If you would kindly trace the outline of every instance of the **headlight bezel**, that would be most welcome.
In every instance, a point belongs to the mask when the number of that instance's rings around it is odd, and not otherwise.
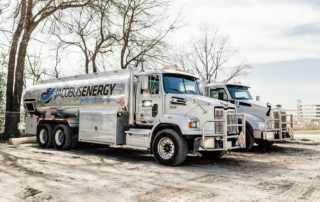
[[[196,129],[200,127],[199,121],[192,121],[190,119],[188,123],[189,129]]]
[[[260,130],[265,130],[266,126],[265,122],[258,122],[258,126]]]

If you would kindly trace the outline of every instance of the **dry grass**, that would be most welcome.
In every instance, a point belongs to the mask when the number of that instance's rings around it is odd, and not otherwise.
[[[294,131],[295,134],[301,134],[316,135],[320,135],[320,130],[305,130],[303,131]]]

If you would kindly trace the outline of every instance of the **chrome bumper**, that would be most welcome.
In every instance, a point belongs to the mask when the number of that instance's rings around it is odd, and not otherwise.
[[[293,139],[294,138],[290,138],[289,134],[289,130],[282,130],[281,135],[280,134],[280,130],[269,129],[268,128],[266,133],[266,130],[258,130],[254,131],[254,137],[255,139],[259,139],[267,141],[289,141]]]
[[[238,149],[242,148],[239,143],[238,140],[239,135],[231,135],[233,136],[228,136],[227,141],[227,145],[226,149],[224,148],[223,147],[224,143],[223,140],[217,140],[216,141],[216,137],[210,137],[206,138],[205,143],[205,147],[203,144],[203,138],[201,137],[199,137],[194,140],[194,144],[193,153],[195,153],[201,151],[222,151]],[[211,148],[208,150],[204,148],[206,148]],[[222,139],[222,135],[221,138]]]

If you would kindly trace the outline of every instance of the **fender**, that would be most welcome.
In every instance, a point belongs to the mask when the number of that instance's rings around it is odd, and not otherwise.
[[[165,129],[173,129],[179,133],[181,135],[198,134],[202,134],[202,132],[200,128],[196,129],[189,129],[189,121],[198,121],[199,123],[199,119],[196,117],[188,115],[185,117],[184,115],[171,113],[173,114],[166,114],[160,118],[160,120],[153,126],[151,134],[150,143],[150,148],[152,148],[152,143],[155,136],[160,130]]]
[[[265,122],[265,120],[261,117],[254,114],[247,114],[246,112],[246,126],[250,131],[254,131],[255,129],[259,129],[259,125],[258,122]],[[239,122],[243,119],[239,118]]]

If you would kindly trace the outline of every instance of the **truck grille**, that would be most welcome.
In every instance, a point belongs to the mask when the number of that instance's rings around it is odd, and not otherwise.
[[[238,124],[237,116],[235,115],[229,115],[231,116],[227,116],[227,124]],[[216,134],[223,133],[223,122],[216,122],[215,125],[215,130]],[[223,119],[223,113],[224,109],[217,108],[216,110],[215,108],[215,119]],[[228,134],[233,134],[238,132],[238,127],[234,126],[229,126],[227,127],[228,131],[227,130]],[[228,108],[227,113],[236,113],[235,109],[229,109]]]
[[[287,122],[287,117],[285,116],[280,116],[280,112],[282,115],[287,113],[284,111],[279,110],[275,110],[274,112],[273,110],[274,119],[281,119],[281,121],[282,123]],[[277,129],[280,128],[280,121],[273,121],[273,129]],[[287,124],[282,124],[282,128],[285,129],[287,128]],[[269,124],[268,127],[270,127]]]
[[[272,121],[273,127],[271,128],[276,129],[280,128],[279,121]],[[274,112],[273,110],[274,119],[280,119],[279,116],[280,118],[279,113],[279,112],[280,111],[276,110]],[[268,125],[269,129],[270,128],[269,124],[272,122],[269,122]]]

